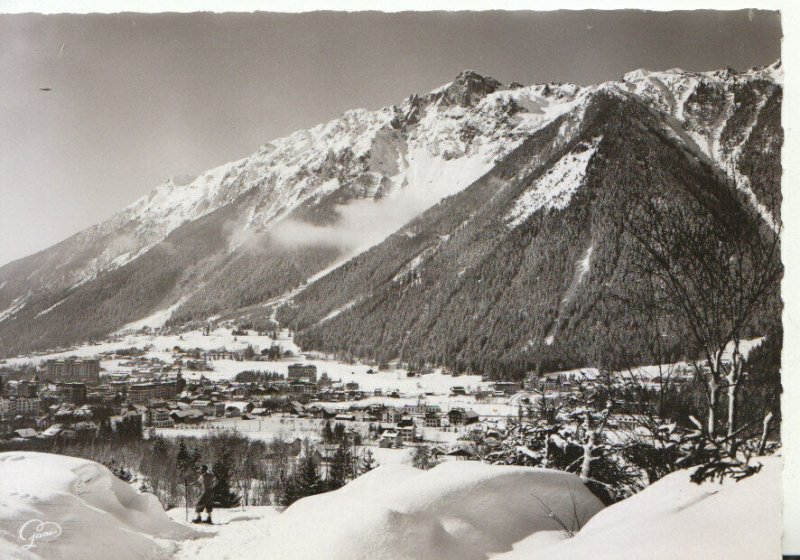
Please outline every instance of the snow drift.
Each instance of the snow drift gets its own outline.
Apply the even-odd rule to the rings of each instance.
[[[88,460],[44,453],[22,452],[0,453],[0,557],[32,560],[40,558],[98,560],[157,559],[170,557],[177,548],[173,540],[189,538],[195,534],[193,530],[170,520],[155,497],[149,494],[139,494],[128,484],[118,479],[104,466]],[[33,536],[38,525],[41,532],[41,539]]]
[[[689,482],[690,471],[680,471],[670,474],[639,493],[600,512],[573,539],[557,533],[538,533],[516,545],[513,552],[499,556],[494,560],[573,560],[580,559],[605,560],[692,560],[700,558],[711,560],[727,560],[733,558],[746,558],[750,560],[781,558],[781,457],[759,458],[763,466],[762,472],[738,482],[728,480],[721,484],[711,482],[700,485]]]
[[[514,543],[538,531],[553,531],[559,528],[557,521],[547,514],[542,504],[560,518],[569,523],[576,514],[583,523],[604,507],[576,476],[563,472],[523,467],[495,466],[474,462],[443,463],[428,472],[401,465],[388,465],[377,468],[337,491],[304,499],[291,506],[278,519],[265,542],[264,557],[300,560],[324,557],[328,560],[403,560],[484,560],[491,554],[510,550]]]
[[[22,559],[162,559],[232,560],[242,558],[353,560],[612,560],[676,560],[745,558],[753,560],[779,558],[781,542],[781,457],[762,458],[763,471],[740,482],[692,484],[689,471],[674,472],[633,497],[605,508],[573,474],[543,469],[492,465],[461,461],[445,463],[427,472],[397,464],[380,466],[337,491],[300,500],[280,515],[270,507],[219,511],[225,525],[192,529],[170,520],[153,496],[137,493],[96,462],[55,455],[17,452],[0,454],[0,557]],[[32,519],[48,523],[45,534],[57,524],[61,531],[46,536],[27,551],[19,537],[20,528]],[[556,518],[574,528],[578,522],[583,528],[569,539]],[[172,511],[174,519],[182,518],[183,510]]]

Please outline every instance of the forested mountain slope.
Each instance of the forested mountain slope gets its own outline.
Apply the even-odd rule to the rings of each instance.
[[[595,95],[573,136],[563,134],[566,118],[531,138],[486,176],[466,190],[446,200],[377,247],[311,285],[280,311],[279,319],[298,328],[301,345],[386,360],[398,357],[420,365],[429,363],[461,370],[516,374],[536,368],[553,369],[585,365],[599,341],[608,331],[629,332],[628,343],[636,348],[637,319],[619,296],[636,289],[619,265],[627,249],[621,227],[632,192],[647,189],[655,196],[668,196],[673,205],[722,189],[724,177],[681,140],[638,100],[614,89]]]

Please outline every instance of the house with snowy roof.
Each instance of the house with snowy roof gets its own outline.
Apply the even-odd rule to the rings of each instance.
[[[461,408],[454,408],[448,412],[448,418],[450,425],[456,426],[459,425],[466,425],[478,422],[479,420],[479,416],[474,410],[465,410]]]
[[[38,437],[38,433],[36,430],[29,428],[24,428],[20,429],[14,431],[15,437],[25,439],[30,439]]]
[[[403,446],[403,439],[401,435],[398,431],[394,430],[385,430],[381,435],[379,442],[379,447],[384,448],[394,448]]]
[[[169,415],[174,423],[190,423],[199,421],[203,419],[204,415],[202,411],[195,409],[184,410],[176,409],[171,411]]]
[[[305,408],[303,404],[297,401],[289,401],[282,406],[281,409],[282,412],[293,416],[306,417],[307,413]]]
[[[63,427],[59,424],[54,424],[45,430],[41,433],[41,437],[47,439],[54,438],[58,436],[63,432]]]

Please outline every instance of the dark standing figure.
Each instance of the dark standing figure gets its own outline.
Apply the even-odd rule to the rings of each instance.
[[[211,514],[213,509],[214,489],[218,482],[215,476],[209,470],[208,466],[204,464],[196,471],[200,474],[197,480],[189,484],[189,486],[198,485],[202,486],[203,491],[195,507],[196,517],[192,522],[195,523],[212,523]],[[201,521],[201,514],[205,508],[207,515],[207,519]]]

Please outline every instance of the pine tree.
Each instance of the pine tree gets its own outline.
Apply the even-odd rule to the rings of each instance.
[[[303,457],[292,475],[286,478],[282,486],[279,498],[280,504],[287,507],[298,500],[305,497],[318,494],[326,491],[326,484],[321,478],[318,471],[317,465],[312,454],[310,453]]]
[[[433,457],[428,446],[426,445],[422,445],[415,448],[412,457],[412,463],[415,468],[426,470],[430,469],[437,465],[438,463]]]
[[[283,479],[280,484],[280,489],[278,499],[279,504],[285,507],[287,507],[302,497],[299,490],[296,477],[293,475]]]
[[[331,427],[330,421],[326,421],[323,428],[322,437],[324,443],[332,443],[334,439],[334,435],[333,431]]]
[[[303,497],[314,495],[323,492],[323,487],[322,480],[319,474],[316,462],[310,453],[300,463],[298,471],[298,477],[299,489]]]
[[[339,442],[343,441],[346,437],[346,429],[343,423],[336,423],[333,429],[333,437],[335,442]]]
[[[225,508],[231,508],[240,505],[241,498],[238,494],[231,490],[230,485],[233,467],[233,451],[225,447],[221,454],[213,465],[212,471],[217,480],[217,484],[214,491],[214,503],[220,507]]]
[[[152,447],[154,458],[159,459],[165,458],[169,451],[169,447],[162,437],[155,437],[153,441]]]
[[[184,440],[180,440],[176,457],[176,463],[178,470],[182,473],[184,473],[190,469],[193,465],[192,458],[185,444]]]
[[[352,454],[349,447],[344,440],[339,445],[332,458],[328,485],[330,489],[336,489],[345,485],[351,477],[353,462]]]
[[[111,440],[113,433],[109,419],[100,422],[98,430],[98,439],[102,440],[107,441]]]
[[[375,458],[373,453],[371,449],[366,449],[360,461],[359,473],[363,474],[368,472],[379,466]]]
[[[199,449],[195,447],[189,454],[189,464],[188,462],[190,468],[200,463],[201,459],[201,453]]]

